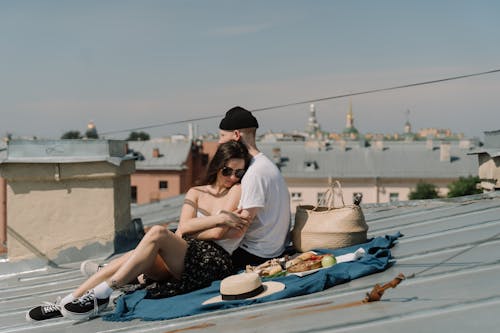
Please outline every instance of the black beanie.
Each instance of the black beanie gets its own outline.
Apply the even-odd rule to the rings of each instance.
[[[238,129],[249,128],[258,128],[258,124],[257,119],[253,116],[251,112],[239,106],[236,106],[227,111],[225,117],[220,121],[219,128],[222,130],[229,130],[229,131]]]

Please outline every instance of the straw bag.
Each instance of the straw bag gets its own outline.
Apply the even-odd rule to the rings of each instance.
[[[343,198],[341,186],[339,181],[335,181],[333,185],[326,191],[322,201],[317,206],[307,205],[298,205],[295,217],[295,223],[292,232],[293,245],[300,252],[305,252],[314,249],[334,249],[353,245],[366,242],[368,226],[365,221],[363,213],[360,206],[356,205],[345,205]],[[334,207],[334,200],[337,193],[342,200],[342,207]]]

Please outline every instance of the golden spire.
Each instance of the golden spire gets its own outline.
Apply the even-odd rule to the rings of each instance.
[[[352,103],[352,99],[349,99],[349,110],[346,116],[346,127],[348,128],[352,128],[353,126],[353,120]]]

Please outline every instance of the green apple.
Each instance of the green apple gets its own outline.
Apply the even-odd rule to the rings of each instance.
[[[330,255],[324,255],[321,261],[322,267],[327,268],[325,267],[330,267],[336,264],[336,260],[334,256]]]

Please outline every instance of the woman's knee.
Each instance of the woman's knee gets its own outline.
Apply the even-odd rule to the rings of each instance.
[[[147,232],[145,236],[149,241],[154,242],[162,241],[169,238],[170,236],[174,234],[166,228],[165,227],[156,225],[156,226],[151,227],[151,229]]]

